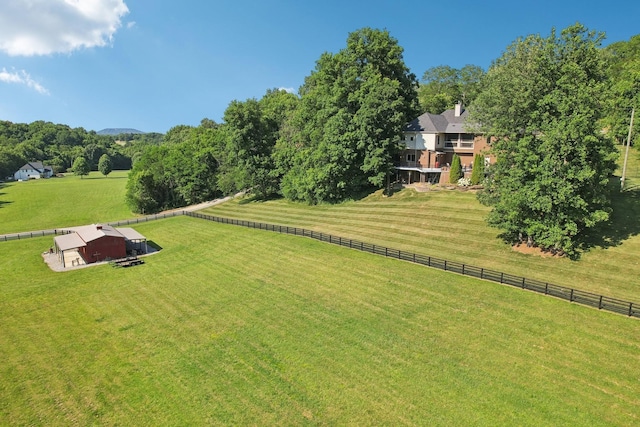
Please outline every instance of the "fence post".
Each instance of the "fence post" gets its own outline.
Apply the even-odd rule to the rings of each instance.
[[[483,272],[484,268],[481,268],[480,271],[480,278],[483,279]]]
[[[430,268],[431,264],[431,258],[432,257],[428,256],[428,264],[427,264]]]
[[[548,293],[548,288],[549,284],[547,283],[545,283],[545,295],[549,294]]]
[[[462,264],[462,273],[460,274],[465,275],[465,264]]]
[[[505,273],[501,272],[500,281],[501,285],[503,282],[503,280],[504,274]]]
[[[600,295],[599,300],[599,304],[598,308],[601,309],[602,309],[602,303],[603,297],[604,296]]]
[[[385,257],[388,257],[388,249],[389,248],[385,247]]]
[[[629,316],[631,317],[633,314],[633,303],[629,303]]]
[[[570,302],[574,301],[573,300],[573,296],[574,290],[575,289],[571,288],[570,297]]]
[[[444,270],[447,271],[447,260],[444,260]]]
[[[522,289],[525,289],[525,277],[523,277],[522,280]]]

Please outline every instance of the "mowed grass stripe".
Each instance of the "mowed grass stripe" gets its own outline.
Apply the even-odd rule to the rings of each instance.
[[[135,226],[139,231],[165,249],[145,259],[145,265],[124,270],[105,266],[61,273],[38,270],[39,284],[22,286],[17,269],[0,286],[0,317],[3,321],[0,348],[3,364],[0,391],[0,423],[34,424],[204,424],[423,424],[425,420],[439,424],[626,425],[638,421],[640,394],[633,369],[640,361],[635,320],[500,286],[303,238],[219,224],[185,216]],[[41,263],[38,247],[48,248],[49,238],[3,243],[14,262]]]
[[[42,179],[25,182],[15,182],[0,184],[0,234],[4,234],[82,225],[100,222],[107,222],[134,217],[125,203],[125,188],[128,171],[114,171],[106,177],[97,172],[91,172],[89,176],[82,178],[68,174],[63,178]]]
[[[384,197],[378,192],[358,201],[337,205],[308,206],[281,200],[255,203],[237,200],[207,209],[204,213],[219,216],[305,228],[338,236],[482,267],[631,301],[640,301],[640,281],[640,265],[637,261],[637,255],[640,251],[640,236],[630,235],[621,245],[604,249],[596,247],[584,253],[578,262],[562,258],[545,258],[534,255],[525,255],[514,251],[497,237],[498,232],[485,224],[485,216],[488,210],[479,204],[472,192],[440,191],[420,193],[408,188],[390,197]]]

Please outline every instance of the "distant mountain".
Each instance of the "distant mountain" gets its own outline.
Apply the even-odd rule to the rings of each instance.
[[[128,128],[107,128],[97,132],[98,135],[109,135],[130,134],[143,134],[146,133],[139,130]]]

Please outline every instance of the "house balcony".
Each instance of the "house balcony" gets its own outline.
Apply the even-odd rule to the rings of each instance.
[[[445,148],[445,150],[451,150],[455,151],[457,149],[469,150],[473,150],[474,148],[474,141],[460,140],[446,140],[444,144]]]

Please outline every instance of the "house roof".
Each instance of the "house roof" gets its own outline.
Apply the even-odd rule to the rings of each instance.
[[[38,170],[36,171],[44,172],[45,168],[51,168],[48,166],[44,166],[42,162],[37,162],[33,161],[35,162],[28,162],[19,169],[20,170]]]
[[[467,110],[463,110],[460,116],[455,116],[455,109],[450,109],[438,115],[437,114],[425,113],[412,121],[405,128],[406,132],[446,133],[465,133],[465,121],[468,115]]]

